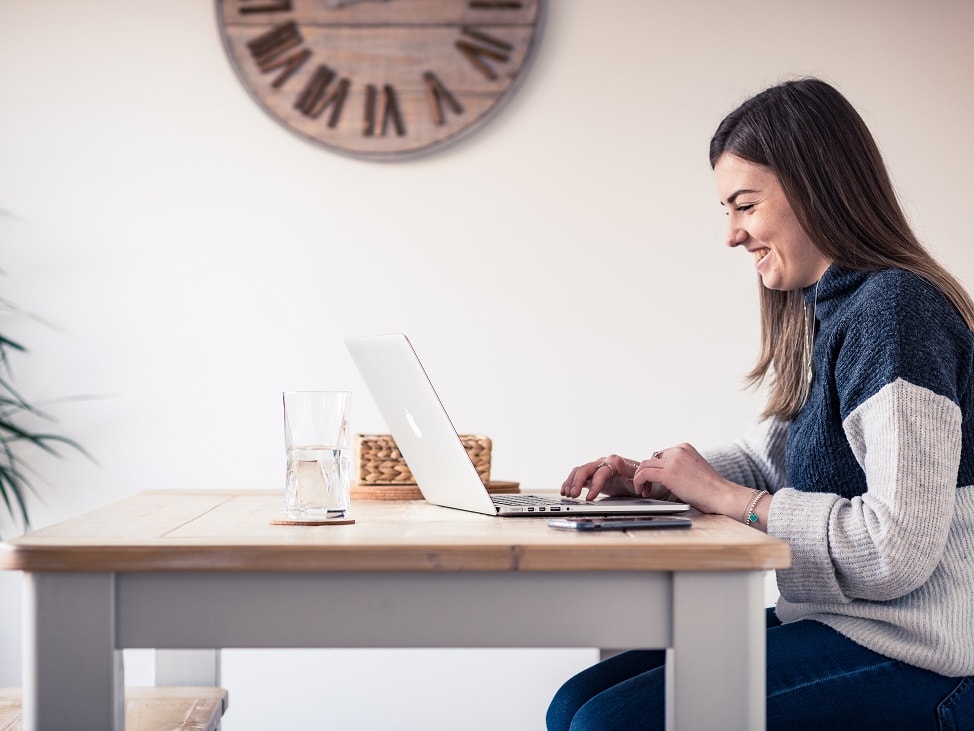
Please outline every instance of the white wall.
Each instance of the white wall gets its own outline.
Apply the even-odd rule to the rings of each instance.
[[[706,157],[708,138],[721,117],[747,95],[789,75],[812,73],[837,83],[872,125],[917,230],[942,260],[968,284],[974,284],[969,211],[974,163],[973,5],[963,0],[825,0],[816,4],[759,0],[744,3],[551,0],[544,40],[530,75],[513,100],[490,125],[454,149],[409,163],[376,165],[341,157],[291,136],[253,104],[224,57],[211,3],[195,0],[158,3],[53,1],[0,4],[0,207],[16,217],[0,221],[2,295],[53,324],[2,316],[0,330],[29,344],[32,352],[14,363],[17,385],[37,402],[84,394],[94,399],[53,403],[60,431],[81,441],[97,459],[35,460],[47,484],[33,507],[37,527],[147,488],[279,487],[283,465],[279,393],[286,388],[352,387],[356,432],[384,428],[342,345],[343,334],[403,330],[410,334],[460,431],[487,432],[494,440],[494,475],[533,488],[552,487],[578,462],[613,450],[636,457],[680,440],[709,445],[735,436],[759,409],[759,397],[739,388],[756,348],[756,282],[747,255],[722,248],[723,223]],[[225,674],[233,695],[228,730],[264,729],[283,689],[262,694],[263,679],[299,669],[292,690],[318,688],[335,672],[375,693],[338,711],[335,728],[454,729],[465,705],[417,703],[421,687],[483,705],[462,727],[539,729],[548,697],[560,681],[595,657],[580,651],[226,653]],[[19,684],[19,582],[12,574],[0,576],[0,685]],[[489,700],[512,681],[520,687],[508,712]],[[307,729],[314,724],[294,709],[285,725]]]

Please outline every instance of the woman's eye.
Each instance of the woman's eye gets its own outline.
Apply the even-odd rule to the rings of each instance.
[[[750,210],[754,208],[754,204],[743,204],[736,207],[735,210],[739,212],[745,212]]]

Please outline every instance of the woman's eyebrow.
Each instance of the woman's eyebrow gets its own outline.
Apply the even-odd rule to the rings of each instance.
[[[760,192],[752,189],[742,189],[735,192],[727,198],[727,203],[733,204],[738,197],[743,194],[752,194]]]

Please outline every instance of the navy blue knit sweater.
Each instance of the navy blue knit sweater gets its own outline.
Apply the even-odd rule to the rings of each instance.
[[[942,293],[920,277],[897,269],[875,272],[850,271],[832,265],[817,285],[805,291],[810,310],[814,304],[818,324],[814,352],[815,374],[809,399],[793,422],[766,420],[751,435],[729,447],[704,454],[719,472],[732,481],[774,493],[768,518],[768,533],[788,541],[792,550],[792,568],[778,573],[778,616],[785,622],[808,618],[823,622],[862,645],[893,658],[954,677],[974,674],[974,335]]]
[[[805,491],[828,492],[850,498],[867,492],[866,474],[855,457],[842,426],[848,416],[887,385],[899,379],[945,397],[958,406],[964,416],[962,431],[965,437],[956,485],[974,485],[974,391],[972,387],[974,360],[974,337],[958,313],[940,291],[917,275],[899,269],[871,273],[844,269],[832,266],[817,284],[804,290],[808,309],[816,311],[817,327],[814,356],[815,375],[808,402],[788,429],[786,468],[789,486]]]

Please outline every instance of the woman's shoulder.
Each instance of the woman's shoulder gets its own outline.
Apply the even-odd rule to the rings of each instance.
[[[868,327],[905,334],[925,331],[929,335],[931,330],[941,330],[945,336],[967,339],[971,333],[956,309],[944,293],[930,281],[915,273],[901,269],[885,269],[866,273],[861,284],[849,299],[846,316],[852,322]]]
[[[909,271],[889,269],[868,273],[847,300],[840,325],[833,331],[832,341],[838,345],[836,375],[841,377],[849,391],[847,404],[857,405],[884,386],[899,378],[946,396],[959,403],[969,386],[974,360],[974,335],[947,297],[934,284]]]
[[[858,297],[879,302],[894,302],[906,304],[918,298],[928,302],[947,302],[946,296],[931,282],[916,273],[904,269],[890,268],[865,273],[862,284],[857,293]]]

